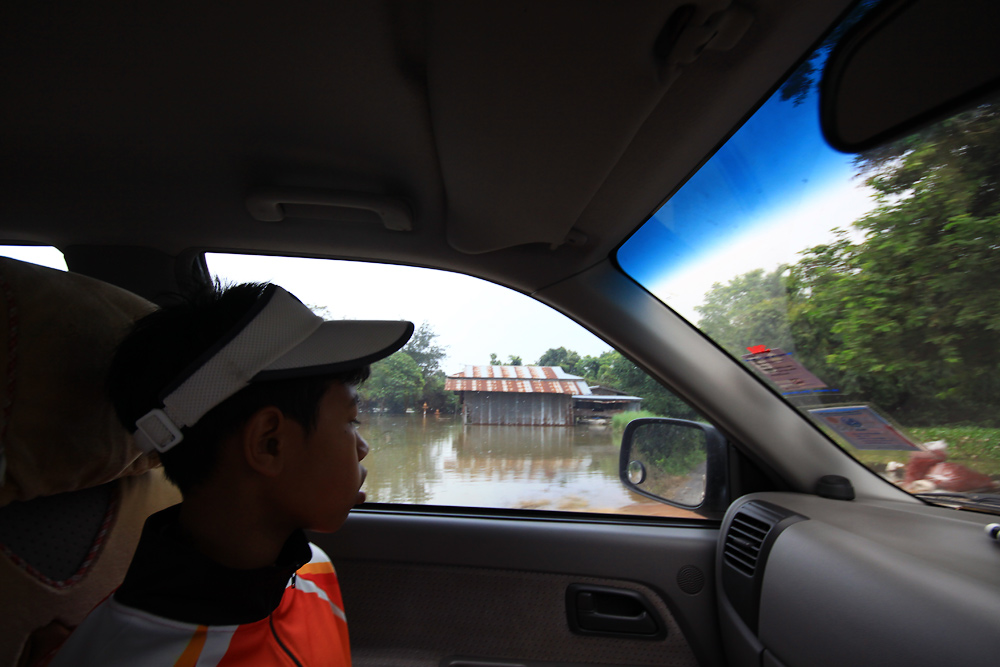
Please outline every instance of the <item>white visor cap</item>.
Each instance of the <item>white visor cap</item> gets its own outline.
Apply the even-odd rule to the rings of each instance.
[[[342,320],[325,321],[284,289],[270,284],[244,319],[188,369],[184,376],[167,388],[161,399],[163,407],[151,410],[136,422],[135,442],[144,452],[167,451],[183,440],[182,428],[192,426],[210,410],[254,381],[264,381],[336,373],[369,364],[388,356],[402,348],[413,334],[414,324],[405,321]]]

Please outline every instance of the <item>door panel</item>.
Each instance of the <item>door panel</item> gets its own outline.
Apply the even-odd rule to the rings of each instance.
[[[707,522],[667,525],[507,517],[462,516],[357,509],[337,534],[312,536],[331,555],[339,573],[349,622],[356,665],[395,665],[411,667],[438,665],[721,665],[722,661],[712,577],[718,528]],[[567,619],[567,588],[574,583],[637,592],[666,626],[666,638],[656,639],[574,634]],[[637,612],[626,609],[610,613],[626,616]]]

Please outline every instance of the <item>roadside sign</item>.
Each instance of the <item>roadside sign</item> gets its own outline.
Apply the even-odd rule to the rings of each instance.
[[[774,384],[783,393],[799,392],[824,389],[828,386],[809,371],[788,353],[779,348],[770,349],[763,346],[756,346],[747,349],[751,352],[741,357]]]
[[[868,405],[830,407],[809,409],[809,412],[837,433],[855,448],[862,450],[893,450],[918,451],[922,449],[912,442],[887,420]]]

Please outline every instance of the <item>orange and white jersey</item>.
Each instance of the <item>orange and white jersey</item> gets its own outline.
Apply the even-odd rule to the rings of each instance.
[[[56,667],[98,665],[111,667],[140,665],[154,667],[225,667],[231,665],[347,666],[351,664],[347,625],[337,577],[329,559],[321,549],[311,544],[312,559],[298,570],[289,582],[279,604],[269,616],[259,621],[238,625],[200,625],[175,621],[127,606],[110,597],[95,609],[72,635],[50,664]]]

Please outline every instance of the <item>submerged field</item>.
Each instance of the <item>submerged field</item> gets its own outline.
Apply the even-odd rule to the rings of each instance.
[[[644,498],[626,490],[618,476],[620,436],[609,423],[571,426],[503,426],[463,425],[456,419],[433,415],[409,414],[401,415],[363,415],[361,431],[372,450],[364,462],[370,473],[364,486],[370,502],[632,514],[659,516],[694,516],[689,512]]]

